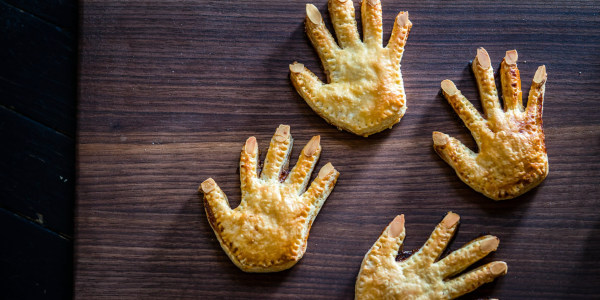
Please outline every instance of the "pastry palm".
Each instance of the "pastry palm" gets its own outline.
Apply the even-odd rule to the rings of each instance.
[[[326,27],[318,10],[313,4],[307,4],[306,9],[307,15],[305,23],[307,34],[319,55],[327,77],[327,85],[303,65],[296,62],[290,66],[291,80],[299,94],[303,97],[310,107],[329,123],[358,135],[367,136],[390,127],[399,121],[406,111],[406,100],[400,66],[405,44],[412,24],[408,19],[408,12],[400,12],[396,18],[391,37],[387,46],[382,47],[382,14],[380,0],[363,0],[361,9],[364,40],[360,40],[355,19],[353,2],[349,0],[329,0],[329,11],[338,40],[339,46]]]
[[[479,148],[479,153],[475,153],[459,141],[440,132],[433,132],[434,149],[444,160],[454,168],[459,178],[477,191],[494,200],[511,199],[524,193],[536,186],[544,180],[549,171],[542,121],[543,101],[547,76],[545,66],[540,66],[535,73],[529,94],[527,107],[523,109],[520,74],[516,64],[517,58],[516,50],[507,51],[506,56],[502,62],[500,71],[504,101],[504,111],[500,106],[489,56],[484,48],[479,48],[472,66],[478,85],[484,111],[487,118],[486,120],[463,95],[450,80],[444,80],[441,85],[443,94],[471,132]]]
[[[355,299],[453,299],[474,290],[484,283],[493,281],[496,277],[506,274],[507,266],[505,262],[497,261],[490,263],[459,276],[454,276],[498,248],[499,241],[497,237],[488,235],[472,241],[460,249],[453,252],[441,260],[437,261],[454,234],[460,217],[450,211],[434,230],[429,239],[422,248],[407,259],[398,262],[396,258],[405,238],[404,215],[397,216],[388,226],[365,256],[360,269],[355,288]]]
[[[332,190],[339,174],[329,162],[320,171],[317,177],[306,190],[311,174],[321,153],[320,137],[315,135],[304,148],[296,165],[285,179],[282,174],[287,166],[293,140],[290,134],[290,126],[280,125],[272,139],[260,177],[258,175],[258,147],[255,137],[249,137],[241,151],[240,166],[240,174],[242,197],[239,207],[231,210],[226,196],[211,177],[201,184],[201,190],[204,194],[204,205],[209,222],[221,245],[232,261],[242,270],[248,272],[270,272],[284,270],[293,266],[304,254],[311,225],[323,204]]]

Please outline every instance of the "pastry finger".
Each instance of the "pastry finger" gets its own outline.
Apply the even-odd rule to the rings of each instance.
[[[441,82],[442,93],[466,126],[471,132],[476,141],[479,143],[481,133],[488,130],[487,122],[481,115],[469,100],[467,100],[457,88],[453,82],[447,79]]]
[[[207,214],[209,221],[213,227],[218,226],[219,220],[231,214],[232,210],[230,206],[226,196],[220,188],[212,178],[209,178],[200,185],[199,191],[203,191],[204,197],[203,196],[205,210]]]
[[[516,50],[508,50],[501,64],[501,69],[500,71],[502,87],[502,91],[505,111],[514,110],[523,111],[521,83],[520,74],[517,65],[518,54]]]
[[[285,183],[289,185],[291,189],[299,193],[303,192],[309,181],[314,168],[320,156],[321,151],[320,136],[314,136],[307,144],[302,151],[295,166],[291,171]]]
[[[476,154],[458,140],[440,132],[433,132],[433,137],[434,149],[443,160],[445,161],[454,169],[461,179],[470,185],[472,184],[472,178],[477,178],[480,174],[476,160]]]
[[[337,180],[339,173],[333,166],[331,163],[327,163],[326,165],[322,167],[317,176],[302,196],[303,200],[311,206],[316,207],[316,211],[312,211],[315,217],[321,207],[333,189]]]
[[[335,59],[335,52],[340,49],[329,31],[326,27],[319,11],[313,4],[306,4],[306,15],[307,13],[305,24],[307,34],[318,54],[323,64],[326,73],[330,74],[330,65],[328,62]]]
[[[484,112],[488,119],[496,121],[500,118],[501,112],[496,88],[493,70],[489,56],[486,50],[482,47],[477,49],[477,54],[472,64],[472,69],[476,79]]]
[[[436,227],[425,244],[423,246],[413,257],[419,257],[419,263],[428,266],[434,263],[442,253],[451,239],[459,223],[460,217],[458,214],[449,211],[444,218]]]
[[[319,90],[322,87],[323,83],[322,81],[302,64],[295,62],[289,66],[290,70],[290,77],[293,84],[298,93],[304,98],[311,107],[315,104]]]
[[[254,184],[254,180],[258,178],[257,176],[258,160],[258,147],[257,142],[255,137],[251,137],[247,139],[247,140],[244,146],[243,146],[240,158],[240,179],[242,191],[246,191],[251,189]]]
[[[358,33],[353,2],[352,0],[329,0],[328,7],[334,29],[336,33],[338,44],[343,48],[357,44],[361,41]]]
[[[396,17],[391,36],[389,41],[387,47],[390,51],[390,56],[394,64],[399,64],[401,60],[404,51],[404,47],[406,43],[412,24],[408,18],[408,12],[400,12]]]
[[[261,179],[266,180],[279,180],[280,175],[283,170],[289,164],[289,156],[292,146],[292,138],[290,132],[290,126],[286,125],[280,125],[277,129],[273,137],[272,137],[268,152],[266,156],[263,169],[261,175]]]
[[[493,281],[494,279],[507,273],[507,263],[500,261],[495,261],[458,277],[450,280],[445,283],[446,288],[445,293],[450,300],[470,292],[476,289],[483,284]]]
[[[404,240],[405,236],[405,220],[403,214],[395,217],[382,233],[367,255],[367,256],[372,255],[380,257],[387,257],[393,259],[395,259]]]
[[[543,104],[545,91],[545,85],[547,78],[546,68],[544,64],[537,69],[537,70],[534,76],[528,98],[527,109],[527,113],[529,117],[535,119],[537,125],[541,125],[542,121],[543,108]]]
[[[499,244],[499,239],[494,236],[488,235],[479,238],[471,242],[459,249],[453,252],[435,264],[440,271],[442,277],[446,278],[452,276],[461,272],[490,253],[496,250]]]
[[[363,0],[361,8],[361,17],[363,28],[363,39],[365,44],[372,46],[377,46],[381,47],[382,43],[382,10],[380,0]]]

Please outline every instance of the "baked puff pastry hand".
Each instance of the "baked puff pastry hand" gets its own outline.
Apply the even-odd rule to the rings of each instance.
[[[507,266],[505,262],[497,261],[489,263],[459,276],[455,276],[491,252],[496,250],[499,244],[499,240],[496,236],[487,235],[474,240],[438,261],[440,256],[453,236],[459,223],[459,215],[449,212],[437,226],[424,246],[411,256],[404,260],[398,261],[396,259],[405,237],[404,215],[397,216],[387,227],[376,242],[364,257],[356,283],[355,290],[355,299],[453,299],[474,290],[484,283],[493,281],[496,277],[506,274]]]
[[[523,108],[520,76],[517,66],[517,50],[507,51],[500,70],[502,86],[504,109],[500,106],[490,59],[484,48],[478,48],[472,67],[479,89],[483,108],[486,118],[484,118],[462,94],[450,80],[444,80],[441,84],[443,94],[471,132],[479,148],[479,153],[474,153],[458,140],[440,132],[433,132],[434,149],[447,163],[454,168],[459,178],[475,190],[494,200],[502,200],[514,198],[532,189],[545,179],[549,170],[542,122],[543,102],[547,77],[545,65],[540,66],[534,75],[526,108]]]
[[[355,18],[354,6],[352,0],[329,0],[329,10],[338,41],[338,45],[326,27],[318,10],[313,4],[307,4],[305,25],[307,34],[321,59],[327,78],[326,84],[300,63],[290,64],[291,80],[297,91],[314,111],[331,124],[339,128],[365,137],[391,127],[401,119],[406,109],[406,100],[400,66],[405,44],[412,25],[408,18],[408,12],[401,12],[397,15],[390,39],[386,47],[382,47],[382,13],[380,0],[363,0],[361,10],[364,41],[360,40]]]
[[[292,139],[289,125],[280,125],[271,141],[260,177],[258,173],[258,148],[255,136],[248,138],[241,151],[240,168],[241,190],[242,199],[238,207],[231,209],[226,196],[211,177],[201,184],[200,189],[204,195],[204,205],[208,220],[223,249],[236,266],[246,272],[275,272],[290,268],[300,260],[305,252],[310,228],[319,211],[335,185],[339,172],[329,163],[323,166],[310,186],[306,189],[312,173],[321,153],[320,136],[313,137],[303,149],[296,165],[286,178],[282,174],[289,163],[288,159],[292,148]]]

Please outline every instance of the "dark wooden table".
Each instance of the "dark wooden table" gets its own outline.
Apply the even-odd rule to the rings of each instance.
[[[406,250],[420,247],[447,210],[462,215],[462,227],[451,247],[455,249],[484,232],[500,236],[499,251],[482,261],[503,260],[509,264],[509,274],[465,298],[541,299],[558,298],[594,298],[600,293],[600,111],[597,98],[600,93],[600,3],[593,1],[426,2],[383,1],[384,35],[389,36],[396,12],[408,9],[413,24],[402,65],[409,108],[403,120],[392,129],[365,139],[337,130],[318,117],[296,93],[289,80],[288,63],[298,60],[322,77],[320,63],[304,32],[305,1],[81,1],[82,21],[80,47],[75,256],[75,296],[79,298],[353,298],[356,276],[363,256],[395,214],[405,213],[407,224]],[[237,269],[224,254],[208,224],[196,190],[201,181],[212,176],[227,194],[233,207],[239,203],[238,153],[246,138],[255,135],[264,154],[273,133],[279,124],[289,124],[296,142],[293,158],[312,135],[321,134],[323,150],[319,167],[331,161],[341,174],[337,185],[313,225],[305,257],[291,270],[269,274],[246,274]],[[441,130],[474,147],[470,134],[443,98],[438,95],[441,79],[452,79],[477,108],[481,108],[469,64],[479,46],[487,48],[496,69],[506,50],[517,49],[525,94],[537,67],[545,63],[548,71],[544,123],[551,174],[537,189],[510,201],[494,202],[468,188],[432,150],[431,131]],[[326,0],[314,2],[329,22]]]

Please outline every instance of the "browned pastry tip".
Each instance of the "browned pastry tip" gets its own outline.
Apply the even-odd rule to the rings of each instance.
[[[375,6],[380,3],[380,0],[366,0],[368,2],[366,3],[372,6]]]
[[[506,50],[505,60],[506,64],[511,65],[516,64],[518,59],[518,54],[516,50],[508,50],[507,52]]]
[[[306,156],[310,156],[314,155],[317,151],[320,145],[320,135],[316,135],[318,136],[315,136],[308,142],[303,151]]]
[[[491,67],[491,63],[490,58],[486,50],[482,47],[481,47],[477,49],[476,61],[483,69],[487,69]]]
[[[306,13],[308,18],[312,23],[316,24],[320,24],[322,21],[322,17],[318,9],[312,4],[306,4]]]
[[[283,142],[287,140],[290,136],[290,126],[288,125],[280,125],[277,129],[275,135],[274,133],[274,137],[276,141]]]
[[[545,65],[541,65],[543,66],[539,66],[534,76],[533,81],[538,84],[540,84],[544,82],[547,78],[546,68]]]
[[[448,212],[448,213],[444,218],[441,223],[447,228],[450,228],[457,224],[460,218],[461,217],[457,214],[452,212]]]
[[[449,140],[447,135],[440,132],[434,131],[432,135],[433,141],[435,146],[443,146],[447,144]]]
[[[289,68],[291,72],[298,73],[302,72],[304,69],[304,65],[300,63],[297,62],[293,62],[295,63],[289,65]]]
[[[404,230],[405,219],[403,214],[396,216],[390,225],[389,234],[392,238],[395,238],[399,236]]]
[[[507,265],[505,262],[499,261],[494,262],[490,263],[490,270],[493,275],[502,275],[507,273]]]
[[[331,163],[328,163],[324,166],[323,166],[319,172],[317,177],[320,178],[324,178],[334,171],[335,169]]]
[[[496,250],[499,244],[499,240],[497,237],[493,236],[487,238],[480,243],[480,250],[485,253],[491,252]]]
[[[210,193],[215,188],[216,184],[216,183],[212,178],[208,178],[208,179],[201,183],[201,189],[204,194]]]
[[[257,144],[256,138],[253,136],[249,138],[248,138],[245,144],[245,146],[244,148],[246,153],[252,155],[256,154]]]
[[[408,13],[407,11],[405,12],[401,12],[397,17],[397,21],[398,25],[402,27],[412,24],[409,19]]]
[[[449,96],[452,96],[456,94],[458,90],[455,85],[451,80],[446,79],[441,82],[441,87],[444,92]]]

